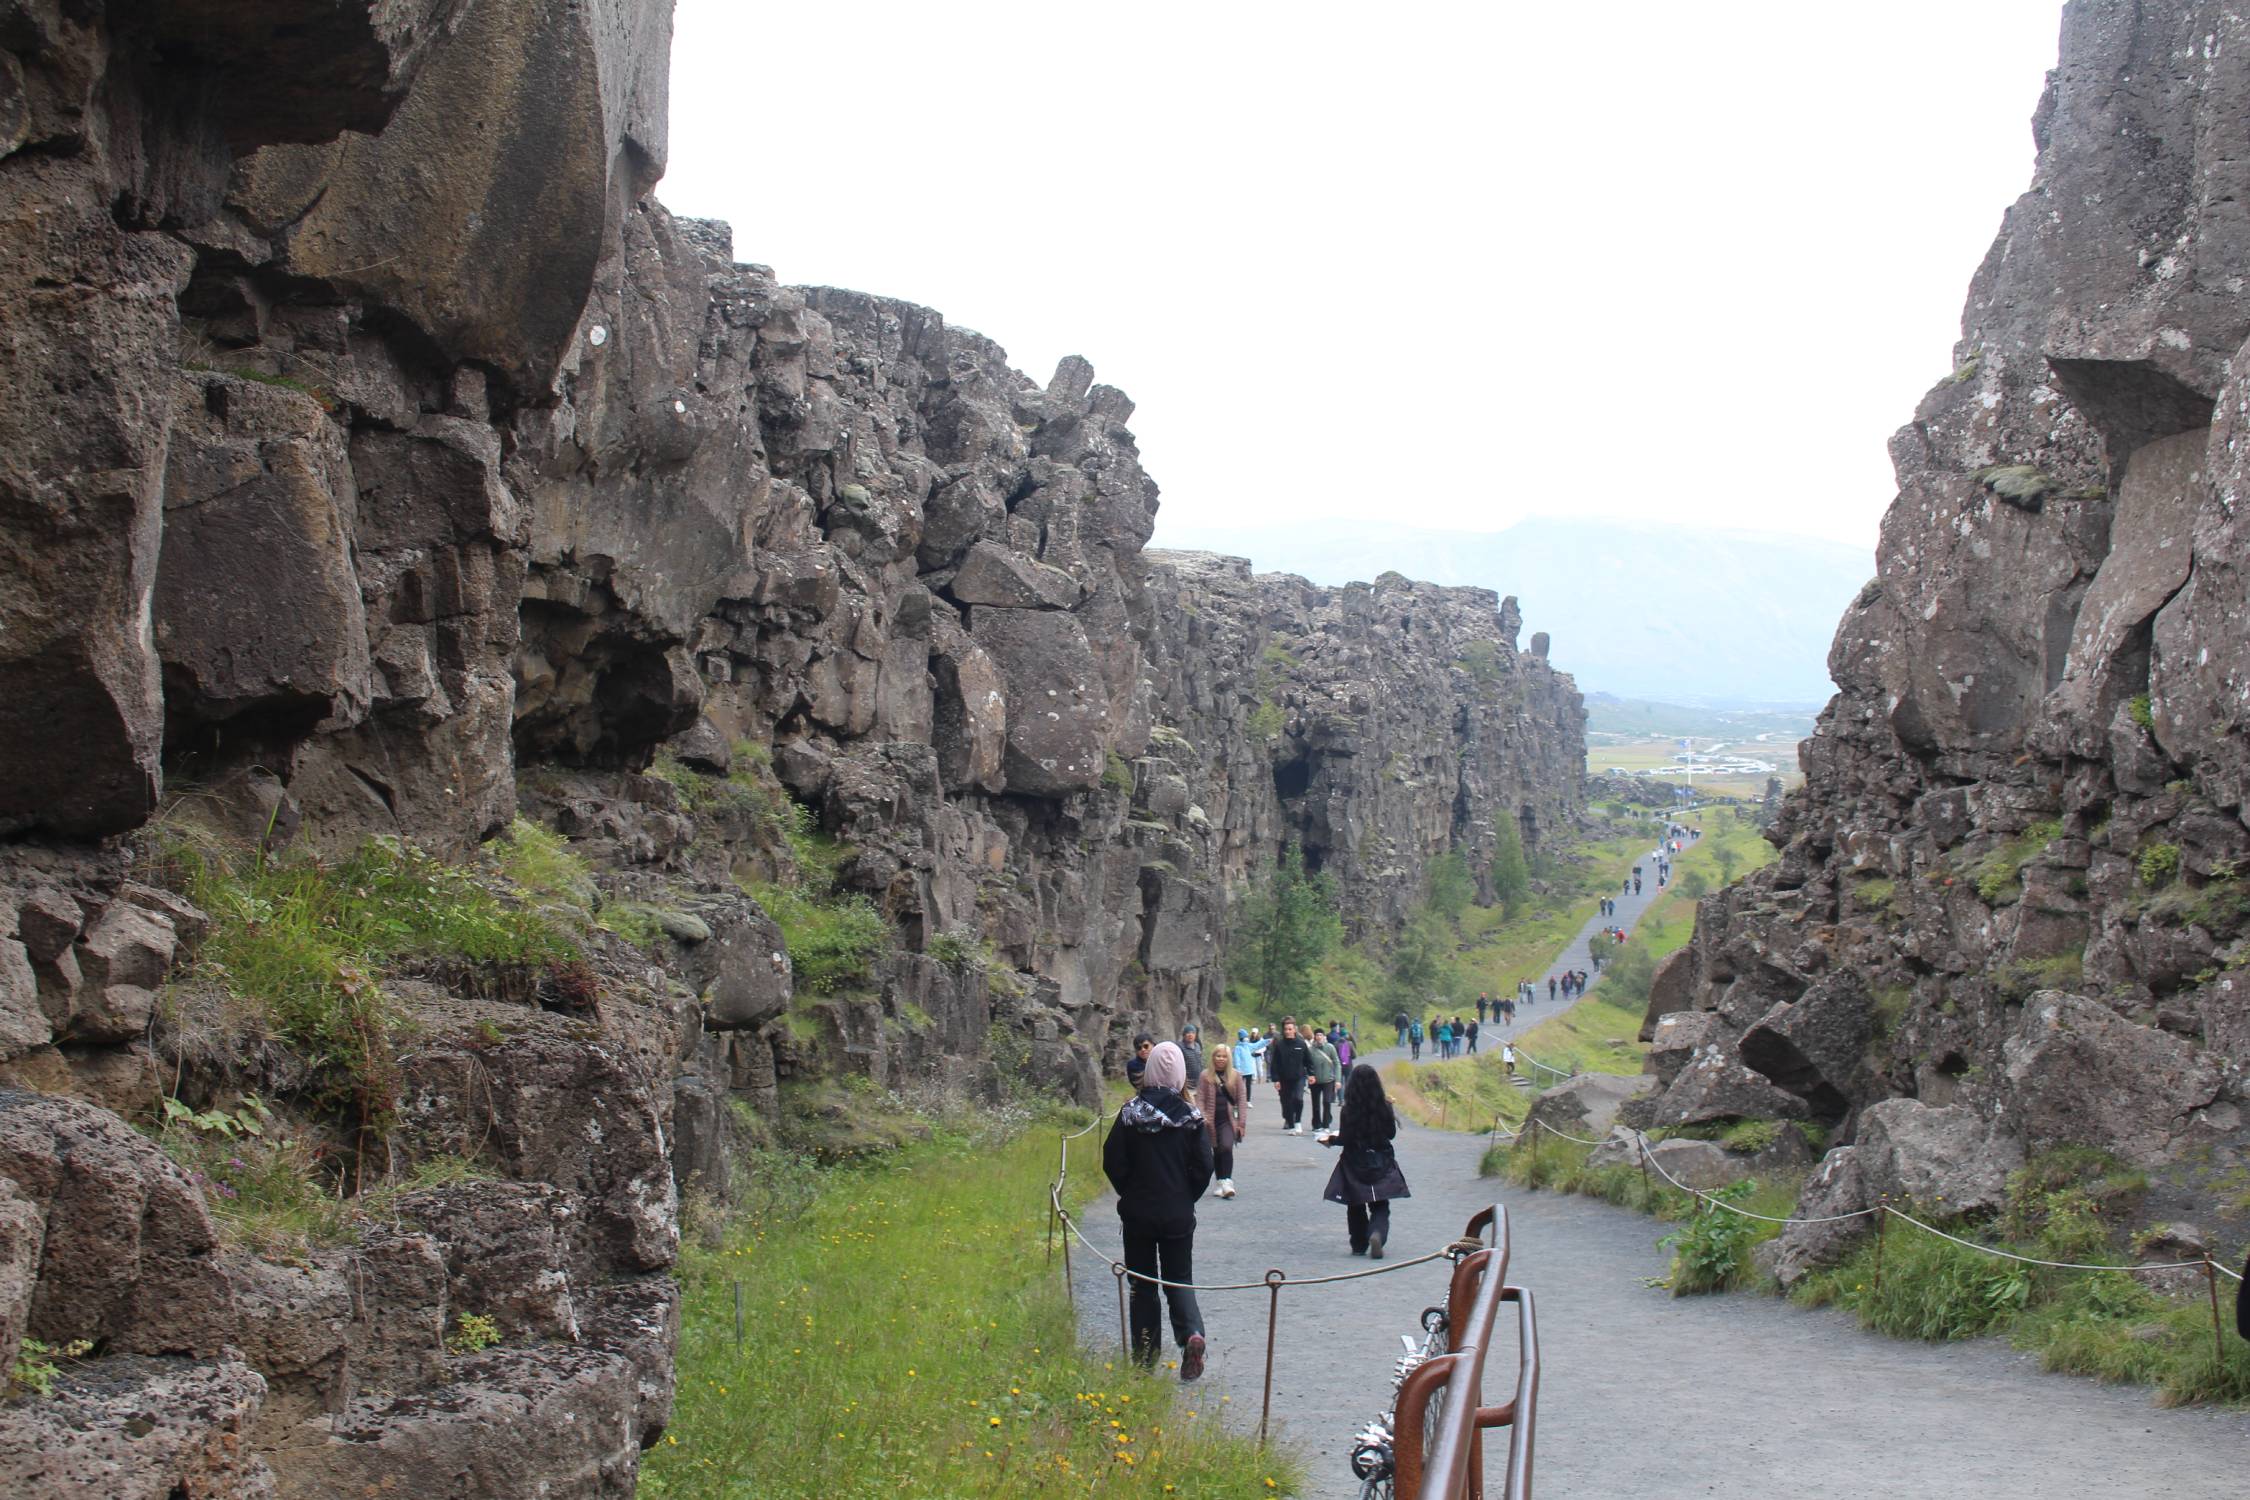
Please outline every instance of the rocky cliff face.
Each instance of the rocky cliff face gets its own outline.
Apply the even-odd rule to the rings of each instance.
[[[1971,1208],[1994,1201],[2007,1166],[2062,1144],[2093,1145],[2153,1172],[2157,1209],[2205,1220],[2250,1147],[2241,1112],[2250,1057],[2250,997],[2243,980],[2250,775],[2241,492],[2250,237],[2232,205],[2246,183],[2234,139],[2250,96],[2250,35],[2223,5],[2074,3],[2065,10],[2061,58],[2034,118],[2038,171],[1972,283],[1955,373],[1935,386],[1891,444],[1901,490],[1884,524],[1878,573],[1843,620],[1830,659],[1840,690],[1803,755],[1808,778],[1776,831],[1779,863],[1702,905],[1693,946],[1660,973],[1650,1017],[1665,1088],[1650,1117],[1665,1122],[1796,1112],[1839,1122],[1852,1134],[1808,1190],[1829,1212],[1889,1191]],[[1787,1249],[1785,1273],[1830,1246]]]
[[[0,761],[0,1283],[0,1370],[26,1338],[94,1346],[54,1398],[0,1412],[0,1487],[64,1495],[330,1495],[381,1483],[472,1495],[624,1493],[668,1416],[679,1188],[725,1193],[733,1101],[772,1117],[790,1085],[837,1073],[992,1088],[1008,1073],[1085,1100],[1132,1031],[1207,1015],[1219,996],[1230,890],[1291,837],[1340,881],[1353,922],[1378,933],[1418,895],[1429,858],[1459,847],[1479,866],[1502,816],[1535,845],[1573,820],[1583,766],[1578,695],[1494,595],[1400,580],[1325,590],[1219,558],[1144,554],[1157,497],[1127,427],[1133,404],[1072,358],[1042,388],[986,340],[910,303],[792,286],[735,259],[725,227],[675,219],[648,195],[662,168],[669,8],[662,0],[20,1],[0,10]],[[425,961],[379,976],[388,1013],[414,1041],[388,1060],[379,1127],[194,955],[214,918],[181,897],[150,821],[287,858],[339,859],[379,834],[458,860],[521,814],[566,834],[594,873],[564,904],[640,914],[631,942],[591,930],[584,964]],[[375,1231],[278,1264],[217,1230],[201,1183],[141,1132],[166,1090],[198,1110],[268,1099],[321,1139],[324,1182],[394,1184]],[[849,982],[813,984],[750,886],[808,872],[872,909],[888,941]],[[415,1163],[466,1162],[469,1180],[396,1192]],[[473,1311],[500,1342],[470,1350],[457,1331]]]

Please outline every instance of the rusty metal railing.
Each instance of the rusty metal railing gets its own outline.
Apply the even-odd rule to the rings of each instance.
[[[1487,1226],[1495,1230],[1494,1243],[1462,1258],[1454,1267],[1448,1293],[1448,1351],[1417,1366],[1400,1386],[1394,1410],[1395,1493],[1403,1500],[1483,1500],[1485,1492],[1484,1430],[1507,1427],[1509,1436],[1502,1500],[1530,1500],[1532,1481],[1535,1412],[1539,1374],[1534,1302],[1528,1289],[1505,1285],[1510,1243],[1505,1209],[1487,1208],[1470,1221],[1465,1239],[1481,1239]],[[1518,1353],[1515,1387],[1508,1400],[1497,1406],[1484,1405],[1484,1382],[1488,1356],[1499,1330],[1501,1305],[1514,1304]],[[1431,1403],[1442,1396],[1442,1407],[1434,1422],[1429,1417]]]

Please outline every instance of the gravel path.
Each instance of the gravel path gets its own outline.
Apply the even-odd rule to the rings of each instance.
[[[1677,1299],[1646,1284],[1668,1268],[1661,1223],[1591,1200],[1510,1189],[1476,1175],[1485,1137],[1402,1125],[1398,1152],[1415,1196],[1394,1204],[1391,1259],[1405,1260],[1445,1244],[1488,1202],[1504,1201],[1513,1229],[1510,1278],[1537,1298],[1542,1366],[1535,1473],[1537,1493],[1587,1500],[1693,1496],[1825,1498],[1964,1495],[1986,1500],[2040,1500],[2084,1490],[2163,1500],[2234,1500],[2250,1492],[2250,1413],[2154,1409],[2146,1392],[2049,1374],[1998,1340],[1929,1346],[1868,1334],[1836,1310],[1808,1311],[1755,1294]],[[1356,1500],[1347,1464],[1352,1435],[1389,1402],[1389,1372],[1422,1308],[1443,1299],[1447,1266],[1442,1261],[1340,1285],[1284,1288],[1274,1355],[1274,1433],[1306,1459],[1309,1500]],[[1236,1163],[1237,1199],[1200,1204],[1195,1266],[1199,1283],[1258,1282],[1270,1266],[1302,1278],[1369,1267],[1348,1253],[1342,1209],[1320,1199],[1335,1156],[1310,1138],[1283,1135],[1271,1086],[1260,1089]],[[1261,1290],[1206,1294],[1201,1300],[1212,1353],[1196,1412],[1254,1433],[1261,1401],[1268,1295]],[[1106,1263],[1080,1249],[1073,1260],[1083,1336],[1095,1351],[1122,1351],[1115,1280]],[[1611,918],[1594,918],[1546,973],[1583,965],[1587,938],[1612,919],[1630,928],[1658,893],[1651,880]],[[1120,1243],[1111,1199],[1088,1205],[1083,1229],[1111,1254]],[[1493,1354],[1488,1399],[1506,1390],[1516,1365],[1512,1340]],[[1072,1147],[1073,1171],[1099,1173],[1099,1132]],[[1543,998],[1520,1012],[1510,1036],[1568,1008]],[[1407,1055],[1392,1047],[1364,1059],[1382,1066]]]
[[[1538,1407],[1536,1489],[1545,1495],[1643,1500],[1663,1496],[1838,1497],[1957,1495],[2012,1500],[2103,1490],[2153,1500],[2237,1500],[2250,1491],[2250,1413],[2153,1408],[2147,1392],[2043,1373],[2031,1359],[1992,1339],[1936,1347],[1864,1333],[1845,1315],[1751,1295],[1675,1299],[1645,1283],[1666,1270],[1661,1223],[1590,1200],[1511,1189],[1512,1279],[1537,1297],[1543,1378]],[[1343,1285],[1284,1289],[1275,1358],[1274,1411],[1278,1436],[1305,1457],[1309,1500],[1353,1500],[1347,1460],[1352,1433],[1388,1401],[1390,1368],[1422,1307],[1443,1298],[1443,1262]],[[1269,1094],[1237,1159],[1238,1198],[1199,1205],[1198,1281],[1257,1281],[1270,1265],[1303,1277],[1366,1267],[1347,1253],[1342,1208],[1319,1201],[1334,1155],[1310,1139],[1283,1135]],[[1500,1187],[1475,1175],[1482,1137],[1403,1126],[1399,1152],[1415,1196],[1394,1206],[1392,1257],[1402,1260],[1445,1243]],[[1268,1297],[1262,1292],[1208,1294],[1202,1301],[1213,1354],[1197,1410],[1256,1431]],[[1081,1250],[1074,1261],[1084,1337],[1097,1352],[1120,1349],[1114,1280],[1107,1267]],[[1105,1199],[1088,1207],[1085,1230],[1097,1245],[1118,1245],[1115,1215]],[[1494,1350],[1492,1391],[1504,1391],[1515,1367],[1513,1346]],[[1074,1170],[1099,1171],[1095,1135],[1073,1149]]]

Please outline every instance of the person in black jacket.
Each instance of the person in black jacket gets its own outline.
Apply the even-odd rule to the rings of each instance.
[[[1269,1074],[1275,1081],[1280,1096],[1284,1133],[1304,1134],[1302,1122],[1306,1083],[1313,1070],[1313,1059],[1309,1044],[1299,1033],[1294,1018],[1284,1017],[1282,1035],[1270,1046],[1267,1062]]]
[[[1411,1196],[1395,1155],[1396,1118],[1375,1067],[1356,1063],[1346,1083],[1339,1128],[1320,1140],[1340,1148],[1340,1156],[1324,1194],[1326,1200],[1347,1205],[1347,1228],[1352,1254],[1381,1260],[1390,1230],[1390,1200]]]
[[[1138,1092],[1121,1107],[1102,1149],[1104,1172],[1117,1194],[1126,1268],[1133,1273],[1129,1307],[1130,1343],[1135,1361],[1153,1368],[1160,1343],[1157,1279],[1174,1284],[1163,1287],[1175,1339],[1182,1351],[1179,1370],[1182,1381],[1196,1380],[1204,1370],[1206,1340],[1198,1303],[1188,1284],[1193,1280],[1192,1249],[1196,1220],[1194,1205],[1211,1182],[1214,1166],[1213,1142],[1200,1111],[1179,1093],[1185,1082],[1185,1061],[1178,1046],[1167,1041],[1151,1049]]]

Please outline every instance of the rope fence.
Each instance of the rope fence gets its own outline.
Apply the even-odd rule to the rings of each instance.
[[[2224,1340],[2217,1293],[2218,1276],[2241,1284],[2245,1277],[2205,1255],[2197,1259],[2128,1265],[2065,1262],[2024,1255],[1977,1242],[1943,1230],[1883,1201],[1859,1210],[1834,1215],[1777,1217],[1749,1210],[1679,1180],[1655,1157],[1645,1133],[1635,1128],[1631,1136],[1644,1176],[1652,1170],[1670,1186],[1705,1207],[1719,1209],[1739,1217],[1782,1226],[1832,1224],[1873,1216],[1876,1220],[1875,1286],[1881,1287],[1884,1230],[1893,1218],[1968,1250],[1999,1259],[2053,1270],[2131,1275],[2170,1271],[2200,1271],[2205,1278],[2210,1301],[2215,1358],[2224,1363]],[[1512,1142],[1534,1137],[1540,1132],[1590,1148],[1606,1144],[1569,1134],[1537,1119],[1528,1120],[1524,1130],[1508,1136]],[[1501,1134],[1495,1119],[1495,1135]]]

